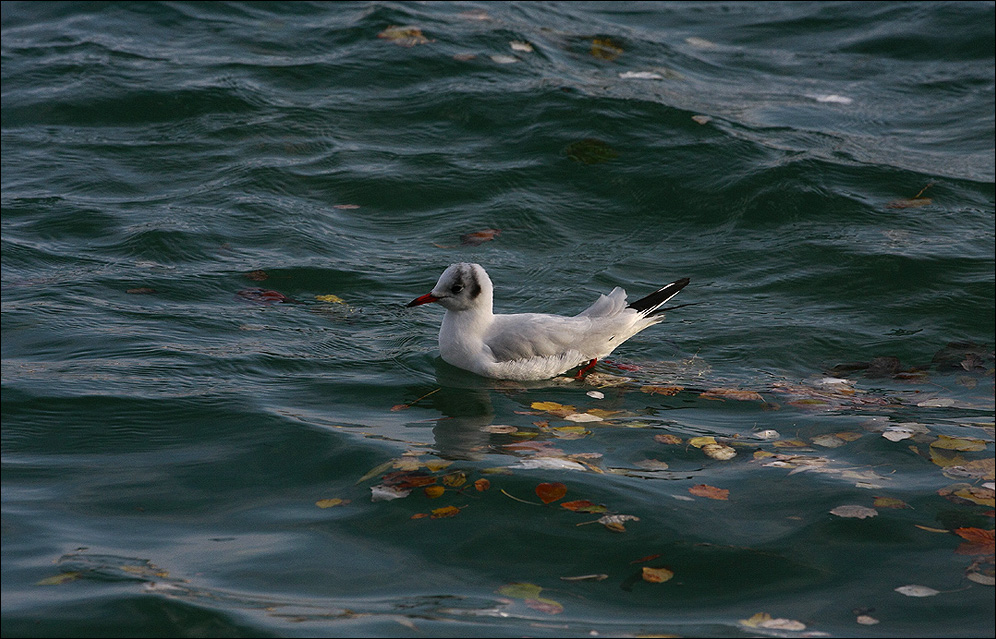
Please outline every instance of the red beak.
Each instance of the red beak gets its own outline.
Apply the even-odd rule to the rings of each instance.
[[[437,302],[440,299],[436,297],[430,293],[419,297],[407,304],[406,307],[411,307],[429,303]]]

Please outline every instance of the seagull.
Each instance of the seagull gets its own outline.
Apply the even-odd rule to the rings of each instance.
[[[548,379],[583,365],[577,375],[579,379],[623,342],[639,332],[663,320],[664,304],[689,283],[689,278],[679,279],[636,301],[626,305],[627,294],[622,288],[616,287],[607,295],[602,295],[588,308],[573,317],[541,313],[499,314],[493,313],[493,283],[484,268],[476,263],[455,263],[446,269],[430,292],[411,301],[407,308],[437,302],[446,309],[439,332],[439,348],[442,359],[452,365],[489,378],[524,381]]]

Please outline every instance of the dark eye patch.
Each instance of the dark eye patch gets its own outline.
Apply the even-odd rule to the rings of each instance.
[[[450,289],[451,293],[455,294],[459,294],[464,288],[463,286],[459,284],[455,284]]]

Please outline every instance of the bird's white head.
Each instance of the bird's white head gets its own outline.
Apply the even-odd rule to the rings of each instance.
[[[491,311],[493,302],[493,285],[484,268],[477,263],[457,263],[448,267],[442,274],[431,292],[414,300],[406,306],[410,307],[428,303],[437,302],[448,310],[456,311],[477,310]]]

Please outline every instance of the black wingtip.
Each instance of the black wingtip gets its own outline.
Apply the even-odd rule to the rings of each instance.
[[[682,278],[665,286],[650,294],[629,304],[628,307],[648,315],[654,314],[664,304],[690,283],[690,278]]]

